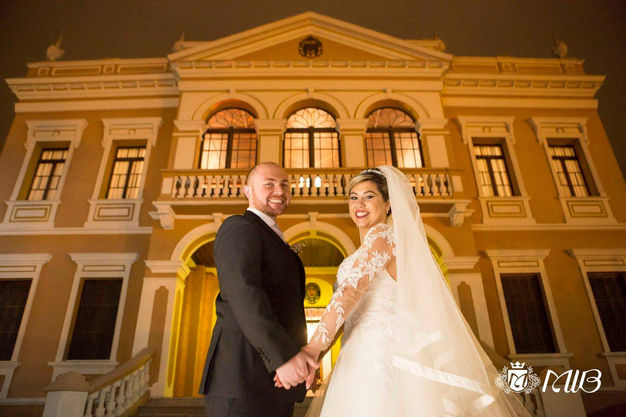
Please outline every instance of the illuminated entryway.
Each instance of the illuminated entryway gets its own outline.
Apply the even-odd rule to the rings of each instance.
[[[315,230],[310,230],[294,236],[288,241],[292,245],[296,243],[304,246],[299,255],[305,267],[306,277],[305,297],[304,304],[307,323],[307,331],[309,339],[313,335],[322,315],[334,292],[333,285],[336,279],[337,269],[347,254],[346,250],[336,238],[329,234]],[[321,381],[329,374],[336,360],[340,346],[339,339],[333,346],[330,351],[325,354],[321,360],[320,367],[317,372],[317,376]]]

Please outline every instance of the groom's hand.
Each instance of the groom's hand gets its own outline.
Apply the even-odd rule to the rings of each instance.
[[[282,387],[288,390],[292,387],[297,385],[307,380],[310,374],[310,370],[313,369],[313,373],[319,366],[316,360],[301,350],[299,353],[294,356],[284,364],[277,368],[275,377],[274,378],[276,387]]]

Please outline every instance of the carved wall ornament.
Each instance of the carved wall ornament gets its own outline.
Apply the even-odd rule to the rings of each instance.
[[[323,48],[322,44],[320,40],[310,35],[304,39],[300,41],[299,46],[299,54],[304,57],[309,58],[313,58],[321,56],[323,52]]]

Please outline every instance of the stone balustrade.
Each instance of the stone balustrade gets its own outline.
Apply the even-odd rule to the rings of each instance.
[[[175,199],[205,199],[244,198],[243,187],[246,181],[247,171],[239,170],[165,170],[163,174],[163,182],[162,195]],[[291,195],[295,198],[305,198],[309,197],[324,198],[347,198],[347,186],[352,178],[362,170],[358,169],[334,168],[336,169],[287,169],[291,188]],[[453,193],[452,181],[449,171],[444,169],[402,169],[408,178],[417,197],[428,197],[451,198]]]
[[[141,351],[134,357],[110,372],[99,377],[88,383],[85,377],[75,372],[69,372],[58,376],[52,384],[44,389],[47,393],[43,417],[112,417],[132,414],[138,406],[146,402],[149,397],[149,371],[154,352],[150,347]]]

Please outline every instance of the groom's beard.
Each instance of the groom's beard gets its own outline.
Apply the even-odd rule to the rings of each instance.
[[[289,204],[290,198],[283,196],[270,196],[264,201],[260,201],[255,198],[253,199],[254,205],[253,207],[270,216],[275,217],[285,212]],[[271,200],[279,200],[283,202],[274,201]]]

